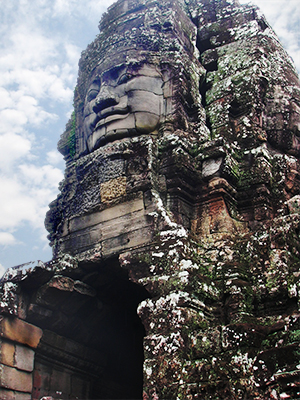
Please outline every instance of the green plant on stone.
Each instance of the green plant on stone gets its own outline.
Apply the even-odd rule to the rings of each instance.
[[[75,109],[72,113],[71,118],[71,128],[70,133],[68,139],[68,143],[69,153],[72,159],[73,158],[74,158],[76,151],[76,116]]]
[[[75,102],[76,97],[78,94],[78,90],[77,85],[74,90],[73,111],[71,115],[70,122],[70,130],[68,138],[68,143],[69,153],[72,159],[73,159],[76,153],[76,109]]]
[[[290,333],[290,340],[292,343],[299,342],[300,342],[300,330],[296,330],[291,332]]]

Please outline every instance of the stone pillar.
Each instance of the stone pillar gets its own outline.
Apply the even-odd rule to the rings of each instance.
[[[1,315],[0,318],[0,396],[1,400],[31,400],[34,364],[35,350],[42,336],[42,331],[41,329],[18,318],[9,316]]]

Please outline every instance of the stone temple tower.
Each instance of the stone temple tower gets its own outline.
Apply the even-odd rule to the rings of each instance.
[[[45,221],[54,258],[48,263],[31,263],[8,270],[0,282],[0,397],[7,400],[74,399],[141,399],[145,400],[186,399],[276,399],[300,397],[299,345],[300,341],[299,281],[300,249],[300,83],[294,66],[272,29],[256,7],[240,4],[235,0],[118,0],[103,16],[99,26],[100,33],[82,54],[79,63],[79,74],[74,97],[74,111],[58,144],[66,162],[65,176],[58,197],[50,205]]]

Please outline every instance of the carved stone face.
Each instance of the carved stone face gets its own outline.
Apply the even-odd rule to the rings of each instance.
[[[158,68],[148,63],[141,66],[131,65],[123,65],[109,69],[105,71],[101,71],[101,65],[96,69],[90,81],[85,100],[84,113],[84,134],[88,149],[90,152],[110,141],[122,138],[144,134],[157,133],[163,112],[163,80]]]

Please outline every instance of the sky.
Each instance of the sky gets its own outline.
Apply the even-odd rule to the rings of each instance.
[[[44,219],[50,202],[54,200],[58,193],[58,183],[63,180],[64,162],[56,146],[72,111],[73,91],[76,83],[80,54],[98,33],[98,24],[102,14],[114,0],[0,0],[0,205],[0,277],[8,267],[36,260],[49,261],[52,256],[44,226]],[[254,0],[250,2],[259,6],[300,71],[300,0]],[[239,1],[244,4],[249,1]]]

